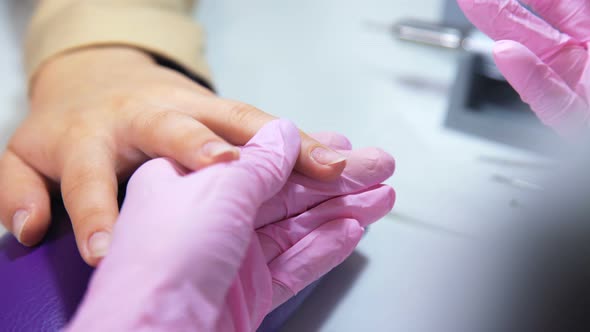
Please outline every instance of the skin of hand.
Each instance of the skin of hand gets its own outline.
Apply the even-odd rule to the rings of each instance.
[[[342,178],[327,186],[308,178],[309,187],[302,185],[301,179],[285,182],[296,157],[299,136],[295,127],[284,120],[278,120],[264,127],[243,150],[240,161],[216,165],[195,173],[187,173],[181,166],[162,158],[145,163],[131,178],[119,221],[116,225],[112,249],[95,272],[86,295],[68,330],[175,330],[253,331],[267,313],[338,264],[351,253],[362,235],[363,227],[385,215],[393,207],[394,193],[390,187],[377,184],[393,174],[394,160],[385,153],[375,149],[367,158],[367,151],[349,151],[349,162]],[[282,204],[287,209],[268,209],[272,204]],[[314,206],[301,213],[287,212],[302,210],[308,203]],[[256,222],[266,224],[255,231]]]
[[[13,136],[0,161],[0,220],[24,245],[35,245],[42,239],[50,223],[50,192],[60,190],[74,229],[80,254],[89,265],[96,265],[107,251],[111,240],[111,231],[118,214],[117,185],[148,159],[158,157],[170,157],[192,171],[214,163],[239,159],[239,150],[233,145],[243,145],[266,123],[275,118],[245,103],[222,99],[180,74],[157,64],[151,57],[141,51],[123,47],[105,47],[78,50],[55,58],[42,67],[34,79],[30,93],[30,113]],[[301,132],[302,140],[300,153],[295,169],[313,178],[329,180],[338,176],[346,165],[345,157]]]
[[[587,135],[590,115],[590,57],[589,53],[590,31],[590,2],[582,0],[458,0],[459,4],[469,19],[481,30],[495,40],[494,57],[498,67],[508,81],[545,124],[553,128],[564,137],[574,139]]]

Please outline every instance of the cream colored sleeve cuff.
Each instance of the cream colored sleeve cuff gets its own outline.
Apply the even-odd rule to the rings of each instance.
[[[77,49],[95,46],[124,45],[138,48],[171,62],[191,74],[210,83],[210,73],[204,58],[204,39],[203,32],[199,25],[192,21],[188,12],[188,6],[179,6],[175,8],[159,5],[159,1],[95,1],[87,0],[83,1],[43,0],[50,3],[54,1],[62,6],[49,6],[42,3],[32,19],[25,45],[25,61],[29,82],[31,82],[36,72],[46,61],[59,54]]]

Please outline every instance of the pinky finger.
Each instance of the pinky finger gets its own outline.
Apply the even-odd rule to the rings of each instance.
[[[306,236],[269,264],[273,285],[273,294],[272,309],[276,308],[310,284],[315,281],[341,263],[351,254],[360,240],[364,230],[355,219],[339,219],[324,224]]]

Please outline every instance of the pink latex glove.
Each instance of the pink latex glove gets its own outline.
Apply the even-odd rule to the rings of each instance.
[[[544,123],[565,137],[577,137],[588,132],[590,110],[590,76],[588,43],[590,39],[590,2],[586,0],[520,0],[538,15],[528,10],[516,0],[457,0],[467,16],[477,27],[496,41],[494,55],[497,66],[509,82]]]
[[[393,171],[393,161],[387,154],[375,149],[364,151],[365,159],[351,151],[348,163],[355,172],[366,171],[361,175],[349,174],[330,184],[321,184],[295,174],[277,195],[272,196],[294,159],[289,154],[296,150],[299,137],[293,126],[278,121],[265,128],[243,149],[241,161],[211,167],[197,173],[186,175],[167,160],[157,159],[143,165],[130,181],[127,197],[117,224],[111,250],[93,277],[89,290],[69,330],[202,330],[245,331],[255,329],[269,310],[281,303],[338,264],[351,253],[361,236],[363,226],[378,219],[391,209],[394,196],[390,187],[375,185],[389,177]],[[271,197],[259,210],[255,221],[255,208]],[[254,232],[254,224],[267,225]]]
[[[394,159],[382,150],[375,148],[352,149],[350,142],[344,136],[332,133],[312,134],[313,138],[347,156],[347,164],[340,177],[334,181],[328,182],[315,180],[295,172],[289,178],[286,184],[279,193],[262,205],[256,220],[257,233],[267,261],[270,262],[284,252],[278,261],[293,262],[275,269],[275,280],[273,294],[273,309],[284,302],[337,265],[352,253],[360,238],[349,239],[346,246],[332,246],[330,242],[339,240],[335,233],[331,241],[326,237],[326,242],[317,242],[304,250],[300,250],[301,243],[294,246],[300,238],[307,237],[306,241],[317,237],[313,230],[326,223],[330,223],[344,233],[344,226],[340,220],[348,217],[363,227],[380,219],[392,209],[396,194],[389,186],[378,185],[393,175],[395,167]],[[331,264],[317,264],[330,259],[334,259]],[[292,253],[298,254],[297,260],[292,260]],[[283,222],[276,222],[284,218],[289,218]]]

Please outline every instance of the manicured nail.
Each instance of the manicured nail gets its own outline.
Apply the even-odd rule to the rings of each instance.
[[[96,258],[104,257],[107,253],[109,249],[111,241],[111,236],[108,232],[100,231],[93,234],[90,238],[88,244],[89,250],[92,257],[98,257]]]
[[[201,153],[205,155],[210,158],[216,158],[220,156],[229,154],[234,155],[238,153],[238,149],[231,145],[224,142],[215,141],[209,142],[202,146]]]
[[[312,159],[318,163],[323,165],[327,165],[327,166],[336,164],[346,160],[347,158],[343,155],[333,150],[327,148],[321,147],[317,147],[311,151],[311,155]]]
[[[16,211],[13,217],[13,232],[16,237],[18,241],[22,243],[22,241],[21,237],[26,224],[30,216],[30,213],[26,210],[21,209]]]

